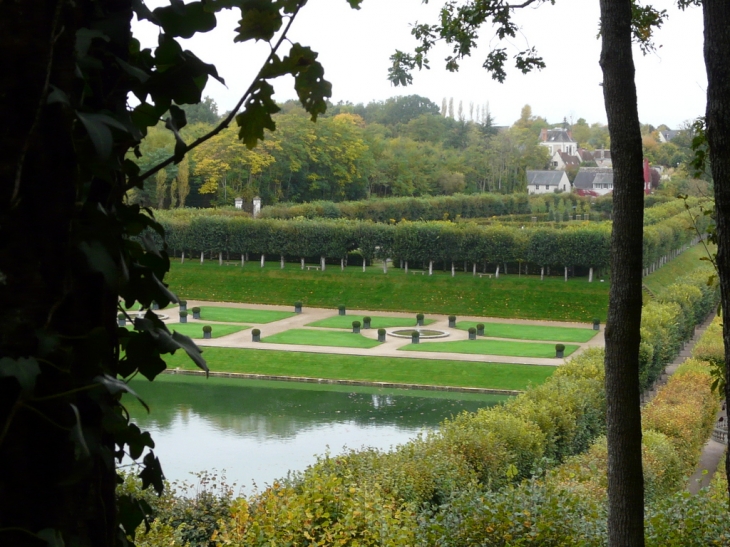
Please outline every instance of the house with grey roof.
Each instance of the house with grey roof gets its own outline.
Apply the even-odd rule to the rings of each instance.
[[[539,144],[548,148],[550,156],[554,156],[558,152],[563,152],[571,155],[575,155],[578,148],[577,143],[572,137],[571,131],[566,129],[542,129]]]
[[[661,131],[658,131],[658,139],[661,143],[665,143],[669,142],[682,132],[681,130],[665,130]]]
[[[551,162],[551,167],[558,170],[563,170],[567,167],[568,168],[573,168],[577,169],[581,162],[579,157],[564,152],[558,151],[553,156]]]
[[[599,196],[607,194],[613,191],[613,170],[608,168],[581,168],[573,182],[573,187],[576,192],[581,195],[588,195]]]
[[[557,192],[569,192],[571,188],[569,180],[565,171],[559,170],[545,171],[527,170],[527,188],[528,194],[541,194]]]

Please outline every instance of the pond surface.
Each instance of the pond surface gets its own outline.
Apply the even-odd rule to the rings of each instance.
[[[465,411],[472,411],[501,402],[505,397],[485,395],[294,383],[167,375],[160,375],[153,383],[143,380],[132,381],[132,387],[152,409],[149,415],[137,401],[124,399],[134,421],[144,430],[151,431],[166,477],[170,480],[194,480],[191,473],[206,470],[225,470],[227,479],[249,492],[253,482],[260,487],[286,475],[288,470],[302,470],[316,461],[317,455],[342,453],[343,448],[377,447],[384,450],[407,441],[423,431],[435,428],[444,419]]]

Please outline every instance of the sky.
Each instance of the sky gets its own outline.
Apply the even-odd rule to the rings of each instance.
[[[289,38],[317,51],[325,70],[325,78],[333,84],[332,102],[365,103],[384,100],[397,95],[417,94],[429,98],[440,106],[443,99],[454,98],[455,108],[461,100],[468,119],[469,105],[488,105],[497,125],[510,125],[517,120],[524,105],[530,104],[533,114],[547,119],[549,123],[585,119],[590,123],[606,123],[599,64],[600,42],[598,38],[599,0],[557,0],[555,5],[545,4],[520,10],[516,18],[521,33],[507,44],[509,53],[535,46],[548,66],[541,71],[524,75],[512,67],[504,84],[497,83],[481,66],[491,46],[499,44],[489,27],[483,30],[479,48],[470,59],[463,61],[459,73],[451,73],[442,68],[449,48],[440,46],[430,55],[431,69],[415,73],[413,86],[395,88],[387,80],[390,55],[397,49],[411,51],[417,44],[410,34],[412,23],[436,23],[440,1],[433,0],[425,6],[421,0],[364,0],[360,10],[353,10],[345,0],[310,0],[294,22]],[[635,47],[636,78],[640,120],[655,126],[665,124],[674,130],[686,122],[704,114],[707,83],[702,52],[702,13],[698,7],[679,12],[670,0],[654,0],[655,7],[668,10],[669,17],[656,36],[657,51],[645,56]],[[215,64],[226,86],[211,79],[204,93],[216,101],[221,112],[231,109],[250,83],[269,51],[268,44],[233,44],[238,16],[230,11],[219,14],[218,26],[214,31],[182,41],[204,61]],[[155,28],[143,21],[132,26],[144,47],[155,47],[157,36]],[[296,98],[292,80],[283,78],[274,85],[278,102]],[[148,4],[152,7],[166,4],[166,0],[149,0]]]

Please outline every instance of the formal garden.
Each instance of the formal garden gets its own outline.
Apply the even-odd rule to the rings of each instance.
[[[504,404],[445,420],[439,429],[388,451],[357,449],[338,456],[322,456],[317,463],[242,498],[226,485],[205,483],[191,496],[170,495],[149,500],[158,515],[149,534],[138,537],[142,545],[205,543],[211,538],[224,545],[305,544],[346,544],[356,536],[361,545],[603,545],[605,541],[606,482],[605,399],[603,384],[603,349],[589,346],[602,334],[608,283],[590,282],[584,278],[554,279],[514,272],[490,280],[462,272],[453,278],[450,271],[413,276],[396,267],[384,277],[380,266],[334,268],[323,272],[259,262],[239,267],[189,261],[173,263],[171,287],[192,300],[247,301],[255,293],[281,309],[257,309],[200,303],[199,319],[180,326],[186,328],[208,326],[221,337],[205,342],[204,353],[213,371],[271,376],[316,377],[353,381],[479,387],[521,392]],[[711,390],[713,367],[723,359],[720,327],[712,325],[695,347],[695,358],[685,361],[667,381],[661,374],[718,303],[718,290],[707,284],[710,266],[698,260],[703,250],[697,245],[671,259],[645,278],[640,369],[642,388],[649,396],[643,410],[643,455],[647,500],[647,544],[654,546],[706,545],[730,540],[730,531],[721,501],[726,477],[720,471],[709,488],[692,497],[683,491],[715,422],[720,397]],[[378,342],[378,332],[419,328],[448,331],[458,339],[402,340],[394,352],[410,358],[369,354],[393,342]],[[168,359],[168,367],[183,370],[195,367],[177,354]],[[551,359],[554,365],[527,365],[529,357]],[[556,346],[562,346],[566,358],[580,348],[575,358],[555,359]],[[513,363],[489,363],[490,355],[508,357]],[[383,279],[398,286],[386,297]],[[122,488],[140,488],[130,477]],[[449,354],[446,359],[430,358],[441,351]],[[693,521],[691,531],[677,523]],[[479,361],[451,359],[454,354]],[[335,352],[318,353],[317,345]],[[237,336],[242,347],[230,347]],[[306,315],[317,309],[316,321]],[[556,321],[574,321],[569,327]],[[427,351],[428,358],[413,357]]]

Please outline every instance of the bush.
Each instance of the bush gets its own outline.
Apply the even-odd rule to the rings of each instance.
[[[193,313],[200,313],[201,309],[200,307],[193,307],[192,310]]]
[[[294,307],[298,308],[302,307],[302,302],[300,301],[298,301],[294,303]]]
[[[471,327],[468,329],[468,333],[474,335],[472,334],[476,334],[476,329],[475,327]]]
[[[338,308],[339,311],[344,311],[346,310],[346,306],[344,305],[339,305]]]
[[[456,317],[455,315],[451,315],[448,317],[449,321],[456,321]]]
[[[555,348],[557,352],[563,352],[565,349],[565,345],[563,344],[556,344]]]
[[[360,328],[361,326],[361,322],[356,320],[352,322],[352,327],[355,328]]]
[[[599,325],[600,323],[600,319],[595,317],[592,320],[593,325]]]
[[[186,317],[188,316],[188,312],[186,311],[180,311],[179,314],[180,317]]]
[[[117,315],[117,319],[120,320],[126,320],[126,315],[124,313],[120,313]]]
[[[379,335],[385,335],[386,333],[386,329],[382,328],[379,328],[377,332],[378,332]]]
[[[253,336],[259,336],[261,333],[260,329],[256,328],[251,331]]]
[[[424,314],[422,313],[418,313],[416,317],[418,321],[419,320],[420,321],[424,319]]]
[[[363,319],[363,322],[366,323],[370,323],[371,321],[371,317],[367,316],[366,315]]]
[[[210,326],[206,325],[202,327],[203,332],[206,333],[211,333],[212,331],[212,327]]]
[[[180,300],[179,303],[180,306],[185,306],[187,305],[187,301],[185,300]]]

